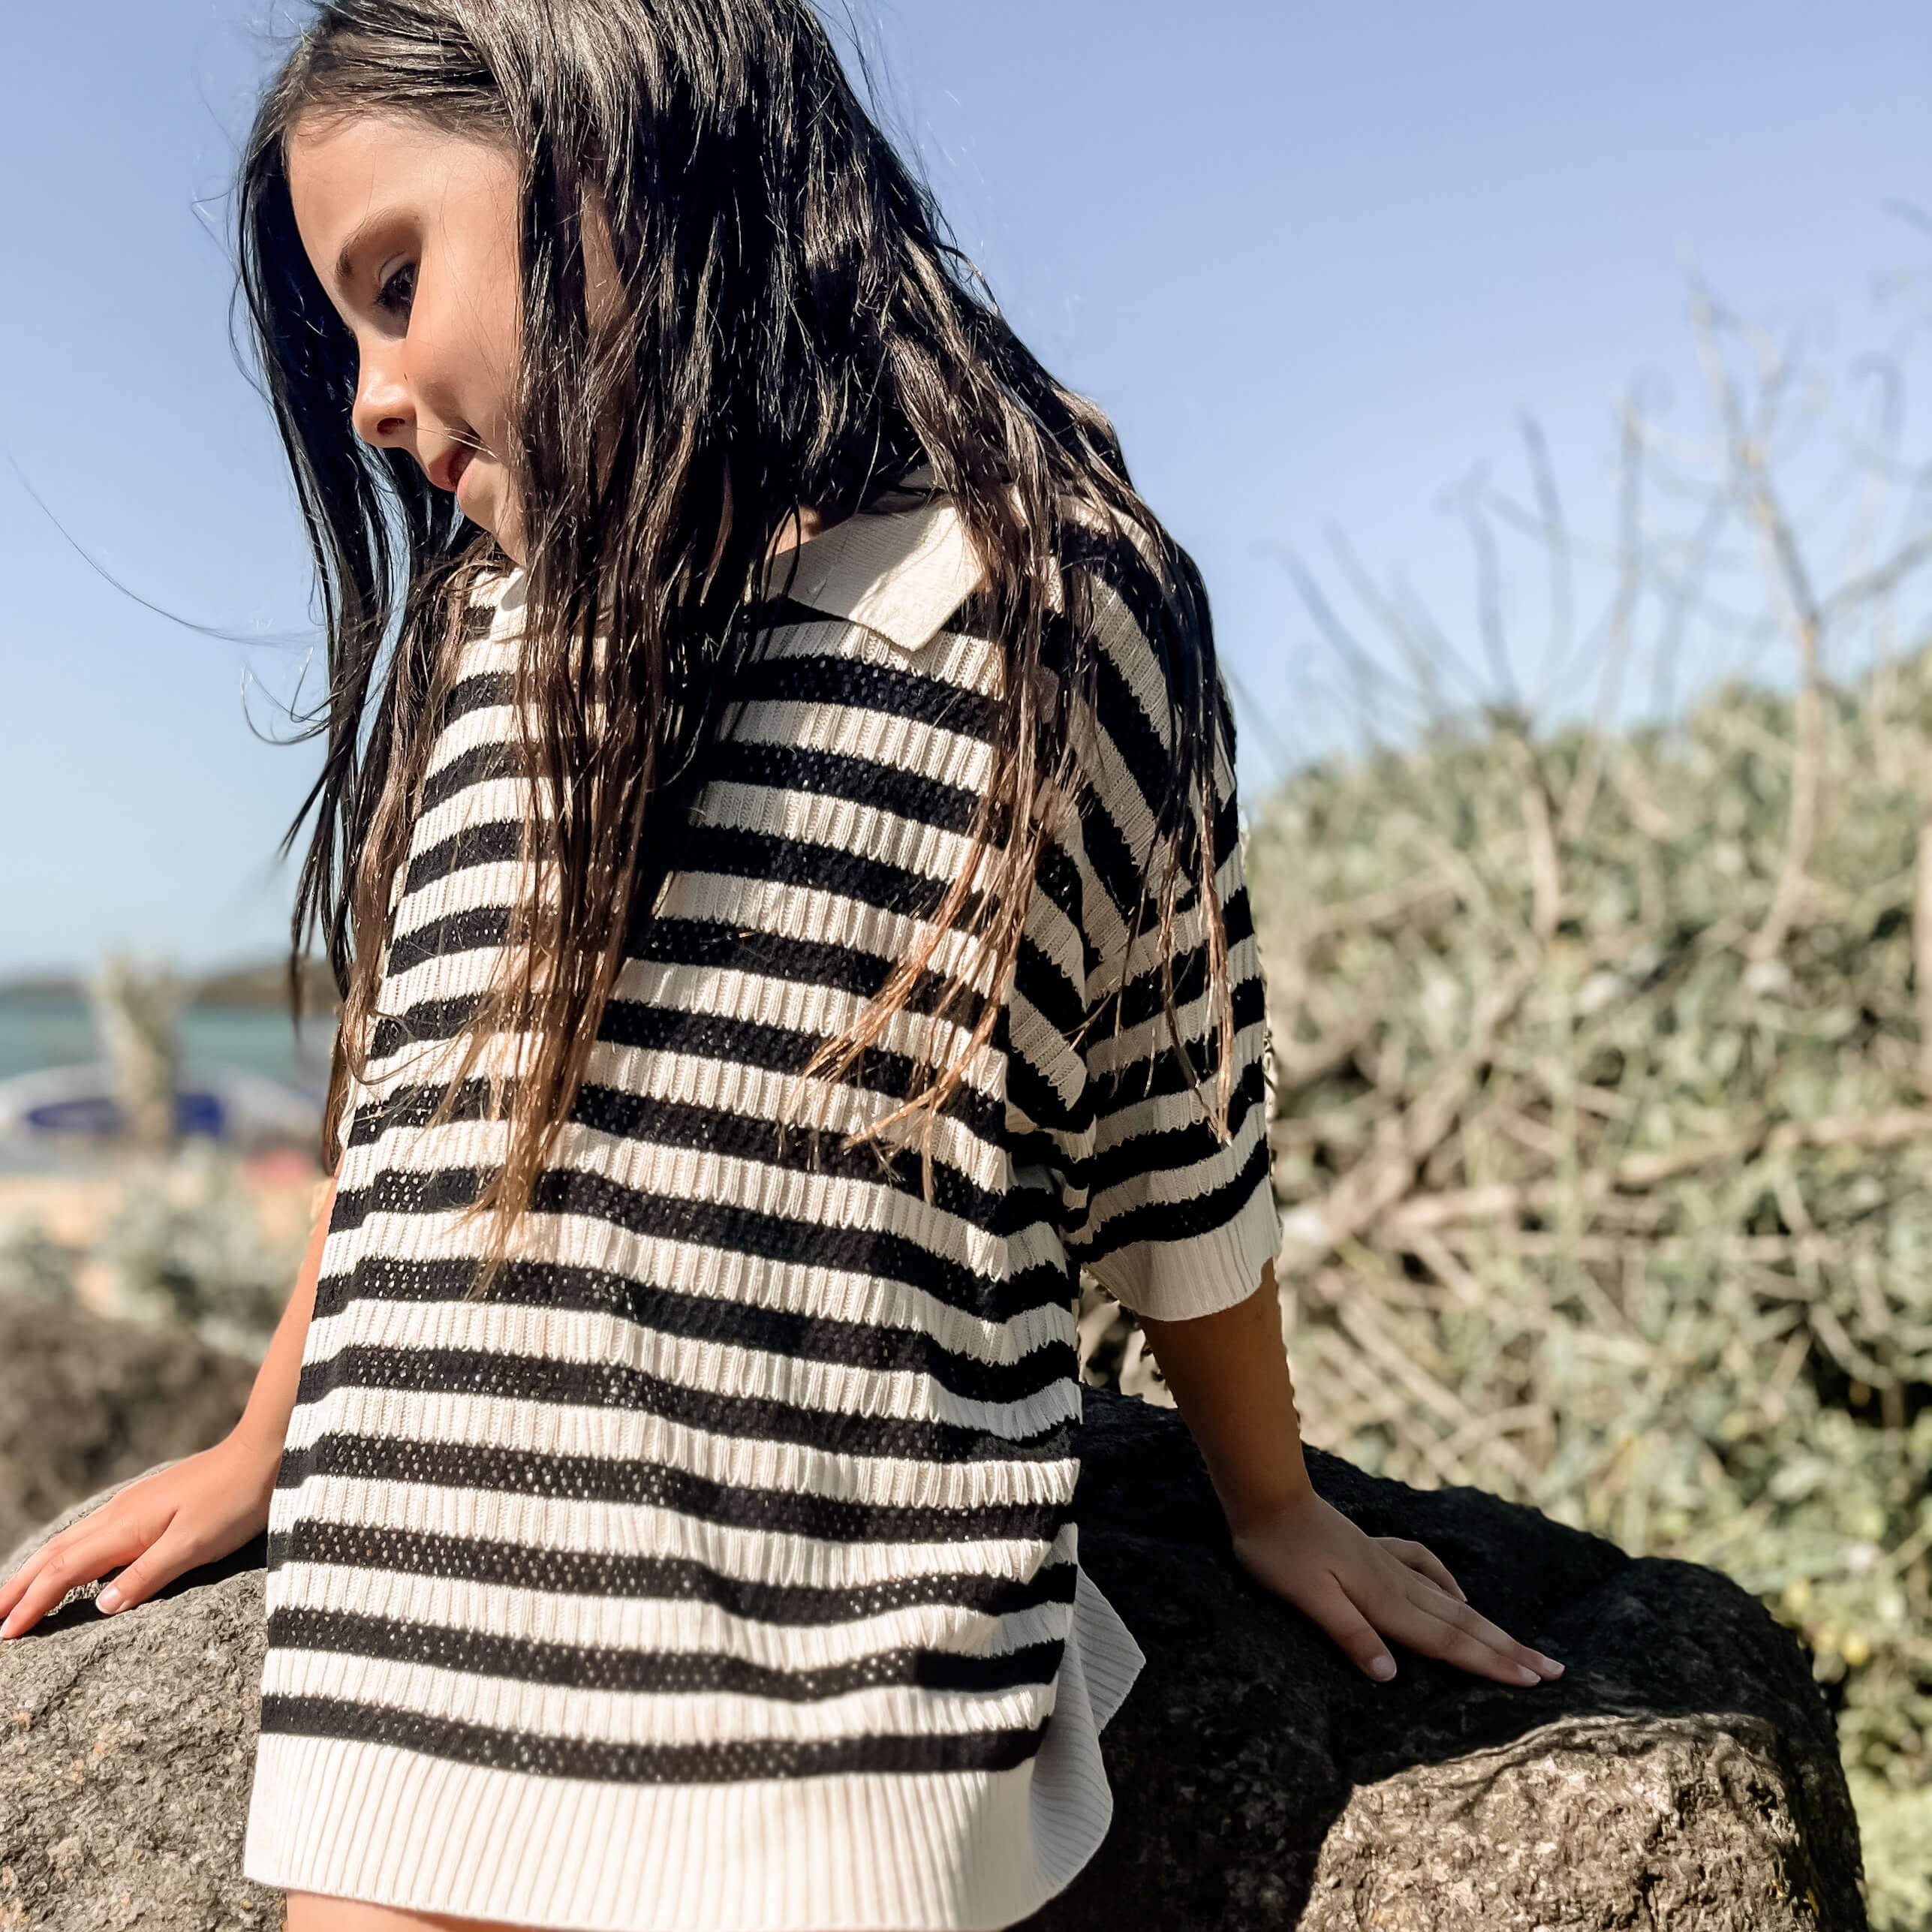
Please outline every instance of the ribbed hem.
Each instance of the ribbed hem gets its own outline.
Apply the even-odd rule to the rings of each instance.
[[[1263,1267],[1279,1253],[1281,1236],[1279,1212],[1270,1178],[1265,1173],[1246,1202],[1229,1220],[1200,1235],[1181,1239],[1150,1241],[1126,1245],[1087,1265],[1114,1299],[1135,1313],[1159,1320],[1193,1320],[1238,1305],[1256,1291]]]
[[[989,1932],[1023,1919],[1071,1881],[1105,1837],[1112,1810],[1097,1736],[1133,1683],[1145,1659],[1112,1607],[1082,1572],[1053,1714],[1034,1759],[1008,1771],[919,1774],[871,1774],[697,1786],[639,1786],[546,1777],[454,1762],[364,1741],[281,1735],[260,1738],[244,1858],[245,1875],[260,1883],[414,1910],[585,1932]]]

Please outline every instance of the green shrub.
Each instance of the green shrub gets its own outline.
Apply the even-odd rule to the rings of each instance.
[[[1286,1323],[1310,1439],[1411,1482],[1474,1482],[1645,1551],[1713,1563],[1742,1581],[1801,1634],[1839,1699],[1843,1756],[1865,1805],[1876,1915],[1893,1932],[1932,1925],[1932,1121],[1918,984],[1932,974],[1924,802],[1932,763],[1932,658],[1918,657],[1825,697],[1822,805],[1794,922],[1774,946],[1759,937],[1786,851],[1793,759],[1792,704],[1759,690],[1727,689],[1672,729],[1537,741],[1504,715],[1444,731],[1419,748],[1308,769],[1260,803],[1247,841],[1247,869],[1269,983]],[[1089,1314],[1090,1362],[1123,1359],[1121,1324]]]

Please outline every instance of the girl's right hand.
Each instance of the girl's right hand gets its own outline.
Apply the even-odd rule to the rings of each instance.
[[[120,1572],[95,1600],[106,1615],[141,1603],[182,1572],[229,1554],[266,1527],[281,1446],[266,1449],[251,1435],[239,1430],[213,1447],[130,1485],[39,1548],[0,1588],[0,1639],[16,1638],[32,1627],[73,1588],[120,1566]]]

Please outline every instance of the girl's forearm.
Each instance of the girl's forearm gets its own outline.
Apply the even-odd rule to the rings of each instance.
[[[295,1284],[257,1375],[242,1415],[231,1434],[264,1455],[279,1459],[296,1395],[306,1336],[312,1315],[321,1259],[336,1197],[336,1179],[329,1178]]]
[[[1172,1322],[1140,1318],[1152,1353],[1202,1453],[1230,1525],[1236,1532],[1308,1496],[1311,1488],[1302,1449],[1299,1424],[1283,1337],[1278,1293],[1272,1261],[1265,1265],[1259,1288],[1246,1301],[1210,1316]]]

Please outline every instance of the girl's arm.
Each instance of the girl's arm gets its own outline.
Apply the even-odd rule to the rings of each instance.
[[[1201,1451],[1230,1527],[1237,1558],[1257,1579],[1312,1618],[1370,1677],[1386,1681],[1396,1670],[1385,1638],[1503,1683],[1530,1685],[1560,1674],[1562,1665],[1518,1644],[1469,1606],[1447,1569],[1420,1543],[1368,1536],[1315,1494],[1305,1468],[1271,1261],[1256,1293],[1244,1302],[1211,1316],[1182,1320],[1140,1320],[1154,1356]]]
[[[299,1376],[337,1184],[328,1181],[294,1288],[260,1368],[242,1417],[221,1443],[128,1486],[38,1549],[0,1590],[0,1639],[17,1637],[36,1624],[71,1589],[120,1566],[119,1575],[96,1598],[98,1608],[107,1614],[142,1602],[182,1572],[229,1554],[265,1527]]]

